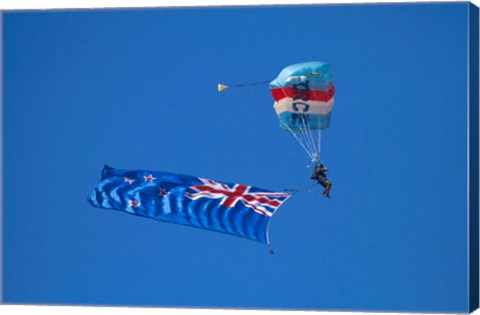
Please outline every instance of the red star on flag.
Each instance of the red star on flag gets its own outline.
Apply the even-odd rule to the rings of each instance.
[[[124,182],[129,182],[127,183],[131,184],[136,180],[132,179],[129,179],[131,178],[124,177]]]
[[[161,188],[160,189],[159,195],[160,194],[162,196],[166,196],[167,195],[167,191],[165,189]]]
[[[156,178],[154,178],[151,174],[148,176],[144,176],[144,180],[149,182],[153,182]]]
[[[129,206],[133,207],[135,208],[139,206],[141,204],[137,201],[133,200],[129,200]]]

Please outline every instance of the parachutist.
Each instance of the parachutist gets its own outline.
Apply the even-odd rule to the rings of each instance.
[[[329,170],[322,164],[317,164],[311,176],[311,180],[315,180],[325,188],[324,192],[323,193],[324,196],[330,198],[330,197],[329,193],[332,185],[332,183],[326,178],[327,176],[325,172]]]
[[[274,253],[274,252],[272,248],[269,248],[269,252],[272,256]]]

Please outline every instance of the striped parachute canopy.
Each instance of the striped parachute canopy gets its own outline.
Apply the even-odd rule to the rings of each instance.
[[[281,71],[277,78],[270,82],[270,87],[272,95],[275,100],[274,108],[279,120],[280,126],[291,133],[304,149],[307,153],[312,162],[316,163],[320,162],[321,141],[321,132],[330,126],[331,112],[334,102],[333,96],[335,92],[333,72],[331,66],[326,63],[318,61],[301,63],[288,66]]]

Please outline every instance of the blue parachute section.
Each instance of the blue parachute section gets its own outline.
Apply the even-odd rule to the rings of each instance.
[[[281,88],[308,81],[311,86],[315,85],[326,86],[333,84],[334,78],[332,68],[328,63],[317,61],[301,63],[288,66],[282,70],[278,76],[270,84],[270,88]],[[321,87],[316,87],[316,89],[321,89]]]
[[[287,112],[283,112],[277,116],[281,127],[287,130],[295,131],[312,129],[317,130],[324,130],[328,128],[330,124],[331,113],[324,115],[305,115]]]

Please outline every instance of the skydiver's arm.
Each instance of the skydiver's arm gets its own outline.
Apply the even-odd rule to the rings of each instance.
[[[321,174],[323,170],[322,168],[317,168],[319,167],[315,168],[311,176],[311,179],[315,179],[319,177]]]

